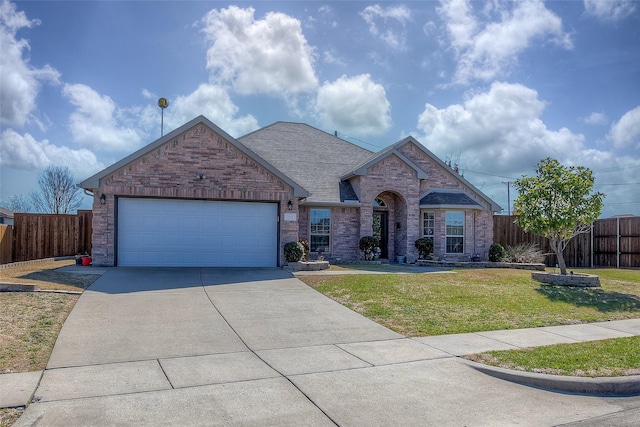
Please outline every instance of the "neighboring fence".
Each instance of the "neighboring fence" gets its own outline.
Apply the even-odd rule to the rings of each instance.
[[[629,268],[640,268],[640,217],[622,217],[598,220],[594,222],[592,232],[578,235],[571,240],[564,252],[564,257],[568,267],[606,267]],[[494,242],[499,243],[504,246],[515,246],[522,243],[536,243],[546,254],[551,252],[548,240],[542,237],[526,233],[514,223],[516,216],[494,216]],[[546,259],[546,266],[555,266],[557,262],[555,255],[548,255]]]
[[[70,256],[87,253],[91,254],[92,212],[87,210],[78,211],[77,215],[55,214],[38,214],[14,213],[13,238],[11,262],[26,261],[53,257]]]
[[[12,260],[13,231],[12,226],[8,225],[0,225],[0,264],[10,263]]]

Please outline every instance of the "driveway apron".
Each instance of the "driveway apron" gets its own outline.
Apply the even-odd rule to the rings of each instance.
[[[555,425],[594,419],[640,406],[639,398],[599,398],[552,393],[491,378],[469,367],[453,355],[416,339],[406,338],[363,317],[311,289],[281,269],[151,268],[112,268],[94,283],[81,297],[63,327],[33,401],[15,426],[56,425],[317,425],[366,426],[381,425]]]

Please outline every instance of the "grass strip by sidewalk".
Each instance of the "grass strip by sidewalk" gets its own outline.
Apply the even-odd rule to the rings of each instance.
[[[580,343],[562,344],[518,350],[489,351],[484,353],[465,356],[466,359],[493,366],[529,372],[569,376],[590,377],[608,377],[634,375],[640,375],[640,336],[610,339]]]

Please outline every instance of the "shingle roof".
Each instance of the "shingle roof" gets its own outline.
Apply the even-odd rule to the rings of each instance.
[[[438,192],[434,191],[427,194],[420,201],[420,207],[462,207],[469,208],[474,207],[481,208],[481,205],[466,194],[461,192]]]
[[[247,147],[311,193],[305,202],[309,203],[318,202],[337,203],[347,200],[358,200],[352,188],[339,185],[341,176],[372,155],[372,152],[335,136],[302,123],[278,122],[239,138],[239,142]]]

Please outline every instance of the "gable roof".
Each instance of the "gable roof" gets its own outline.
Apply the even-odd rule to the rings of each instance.
[[[405,161],[408,165],[421,171],[424,176],[418,175],[419,178],[426,179],[426,173],[419,168],[400,153],[399,149],[406,144],[411,143],[419,149],[445,171],[457,180],[470,189],[488,203],[492,211],[497,212],[503,210],[500,206],[473,185],[462,176],[457,173],[448,166],[440,159],[412,136],[409,136],[374,154],[371,158],[366,160],[363,164],[357,166],[343,177],[344,178],[365,173],[367,168],[386,157],[392,154],[396,155]]]
[[[372,152],[335,136],[303,123],[277,122],[237,139],[241,143],[301,185],[311,193],[304,203],[326,203],[357,202],[357,197],[350,186],[340,186],[340,177],[353,168],[354,164],[360,163],[371,156]]]
[[[293,188],[295,197],[305,197],[309,195],[309,192],[295,181],[289,177],[232,137],[205,117],[201,115],[192,120],[157,140],[151,143],[94,175],[78,184],[79,187],[90,190],[99,188],[101,183],[101,179],[110,175],[159,147],[167,143],[181,134],[198,125],[203,124],[219,135],[232,145],[280,179]]]
[[[396,156],[416,172],[418,179],[427,179],[428,177],[426,173],[420,168],[398,151],[395,144],[372,155],[340,178],[345,180],[358,175],[366,175],[368,168],[382,160],[392,155]]]

